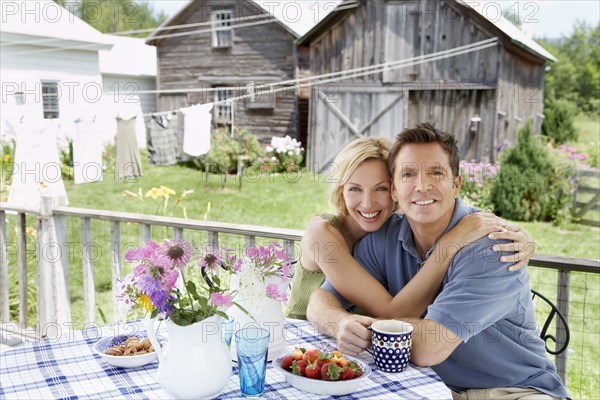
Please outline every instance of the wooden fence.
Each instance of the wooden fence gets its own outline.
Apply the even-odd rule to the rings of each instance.
[[[600,220],[597,216],[593,219],[585,218],[585,215],[590,211],[600,211],[600,171],[596,170],[577,170],[576,181],[576,190],[573,202],[572,213],[574,219],[583,224],[600,227]],[[589,193],[594,195],[590,198],[587,198]]]
[[[36,262],[37,278],[37,325],[52,324],[69,324],[71,320],[69,293],[69,258],[60,256],[69,253],[67,234],[67,218],[79,219],[80,240],[78,247],[82,257],[84,313],[86,323],[94,323],[96,319],[96,307],[94,274],[95,266],[91,252],[94,244],[92,221],[107,221],[110,225],[110,257],[112,281],[114,320],[122,320],[117,302],[118,280],[121,276],[124,244],[121,239],[122,226],[133,224],[139,227],[139,237],[136,244],[145,243],[152,239],[152,227],[170,228],[174,239],[183,239],[196,230],[206,233],[208,242],[219,248],[219,235],[235,235],[247,246],[255,245],[257,237],[282,242],[289,256],[295,259],[298,255],[297,247],[304,232],[296,230],[191,220],[127,213],[65,207],[51,208],[51,199],[43,197],[41,210],[17,208],[0,203],[0,297],[1,303],[0,320],[2,324],[17,321],[10,321],[9,299],[9,284],[16,284],[8,280],[8,246],[14,247],[17,254],[19,297],[19,326],[24,329],[32,324],[28,319],[28,269],[31,263]],[[537,255],[530,261],[530,266],[558,270],[557,291],[555,296],[558,308],[567,319],[569,315],[571,272],[600,273],[600,261],[552,256]],[[37,223],[37,236],[34,262],[28,259],[26,219],[27,215],[36,217]],[[16,242],[8,242],[7,229],[7,214],[14,214],[16,218]],[[566,383],[567,351],[556,357],[557,368]],[[557,323],[556,328],[557,344],[564,338],[564,328]]]

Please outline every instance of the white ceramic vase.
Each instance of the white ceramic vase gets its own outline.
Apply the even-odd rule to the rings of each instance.
[[[222,317],[212,316],[202,321],[186,326],[180,326],[169,320],[166,321],[168,332],[168,343],[165,349],[161,349],[154,332],[154,323],[157,318],[145,320],[147,332],[151,342],[157,353],[159,361],[157,379],[162,389],[173,398],[185,399],[200,398],[213,398],[219,395],[228,382],[232,372],[232,366],[229,349],[222,339],[221,332]]]
[[[249,306],[249,301],[245,298],[245,294],[241,292],[236,296],[235,301],[241,306],[250,312],[251,316],[245,313],[236,306],[232,306],[227,312],[229,316],[234,318],[235,331],[247,327],[254,327],[259,326],[270,332],[270,340],[268,352],[268,361],[272,360],[286,351],[287,343],[285,337],[285,319],[283,313],[282,303],[267,297],[265,290],[265,297],[262,303],[260,310],[256,310]],[[231,356],[233,360],[237,360],[237,354],[234,337],[231,343]],[[231,282],[232,289],[238,289],[239,285],[237,277],[232,277]],[[278,282],[278,279],[273,279],[269,282]],[[285,291],[285,284],[283,288]]]

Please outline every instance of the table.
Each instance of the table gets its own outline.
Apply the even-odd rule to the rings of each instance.
[[[169,399],[168,395],[162,391],[156,379],[158,361],[140,368],[128,369],[116,368],[104,362],[92,349],[94,343],[102,337],[145,330],[142,321],[130,321],[122,323],[100,326],[95,325],[83,330],[65,332],[60,338],[28,343],[0,354],[0,399],[87,399],[110,398],[145,399]],[[364,351],[358,358],[370,364],[373,369],[371,376],[360,384],[358,390],[344,399],[370,398],[385,399],[405,399],[418,398],[451,399],[451,393],[438,376],[429,368],[420,368],[411,364],[407,370],[399,374],[387,374],[377,370],[370,354]],[[286,324],[286,339],[290,350],[298,345],[306,348],[317,347],[326,350],[333,350],[336,342],[321,334],[306,321],[287,319]],[[289,385],[281,374],[269,362],[264,399],[293,399],[318,398],[318,396],[302,392]],[[218,398],[222,399],[240,398],[238,370],[234,362],[232,377]],[[163,327],[162,335],[168,336]]]

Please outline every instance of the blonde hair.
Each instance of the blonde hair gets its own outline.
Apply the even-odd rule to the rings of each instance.
[[[387,164],[390,146],[390,142],[387,138],[373,137],[366,137],[353,140],[339,152],[334,161],[334,178],[330,193],[329,199],[331,204],[339,214],[344,215],[348,214],[343,195],[343,187],[355,171],[364,161],[371,160],[380,160]]]

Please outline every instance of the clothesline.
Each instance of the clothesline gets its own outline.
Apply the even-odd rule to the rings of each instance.
[[[336,82],[344,80],[396,69],[422,64],[485,49],[497,45],[497,38],[492,38],[475,43],[424,55],[396,61],[383,63],[371,66],[357,68],[302,78],[273,83],[253,86],[260,91],[252,93],[228,98],[219,101],[205,103],[208,104],[219,105],[246,99],[264,94],[272,94],[301,87],[311,87],[317,85]],[[196,89],[169,89],[164,91],[158,90],[140,91],[135,94],[156,93],[181,93],[212,92],[219,88],[198,88]],[[178,109],[173,110],[144,114],[146,116],[160,113],[164,114],[178,111]],[[338,77],[333,77],[341,74],[344,76]],[[284,86],[279,88],[276,86]],[[329,79],[322,79],[330,77]]]
[[[156,32],[166,30],[172,30],[183,29],[201,26],[209,26],[215,24],[215,21],[204,21],[202,22],[185,24],[152,28],[105,33],[109,35],[122,36],[133,34],[148,32]],[[31,44],[48,43],[64,41],[66,39],[56,38],[45,38],[47,39],[20,41],[14,42],[0,43],[0,47],[7,47],[15,45],[24,45]],[[271,17],[272,14],[266,13],[264,14],[247,16],[245,17],[232,18],[227,21],[232,23],[240,21],[245,21],[262,18]],[[149,37],[141,38],[147,40]]]

